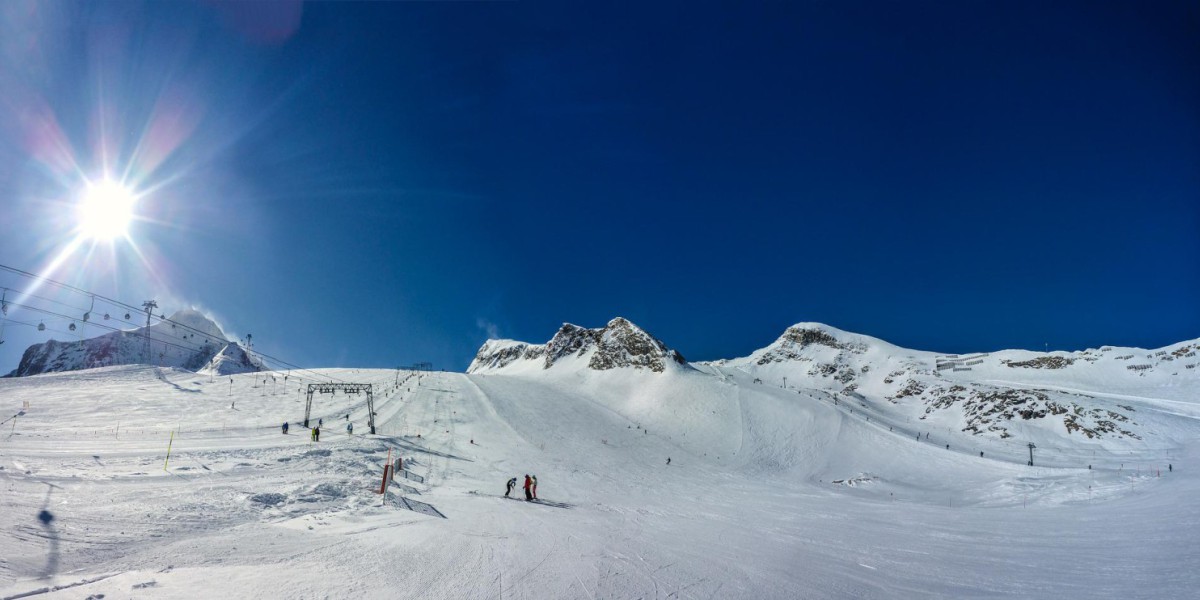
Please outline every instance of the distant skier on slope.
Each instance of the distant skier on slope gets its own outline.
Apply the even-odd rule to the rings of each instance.
[[[525,474],[524,484],[523,487],[527,501],[532,501],[533,497],[531,491],[531,487],[532,483],[529,474]]]
[[[504,495],[506,497],[510,497],[511,492],[517,484],[517,479],[518,478],[514,477],[507,481],[506,487],[506,491]]]
[[[536,475],[531,476],[532,483],[531,490],[533,499],[537,500],[537,479]]]
[[[312,430],[312,441],[317,442],[319,442],[320,431],[320,427],[314,427]]]
[[[353,423],[347,423],[346,429],[349,436],[353,434]]]
[[[669,466],[671,462],[671,458],[669,457],[667,457],[666,461],[666,465]]]
[[[282,431],[283,435],[288,433],[289,425],[286,421],[282,425]]]

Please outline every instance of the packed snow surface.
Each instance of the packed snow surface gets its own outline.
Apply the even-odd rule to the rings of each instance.
[[[466,374],[344,369],[223,376],[171,368],[121,366],[0,380],[0,427],[0,598],[997,598],[1194,598],[1200,561],[1200,416],[1195,371],[1129,370],[1111,353],[1055,371],[1000,362],[1041,360],[1036,353],[991,354],[969,372],[937,367],[938,355],[899,350],[870,338],[824,337],[798,331],[748,358],[655,370],[631,366],[595,369],[593,355],[563,355],[550,370],[542,358]],[[941,407],[947,394],[988,396],[994,389],[1048,390],[1043,404],[1077,402],[1084,427],[1098,427],[1085,413],[1100,405],[1130,417],[1117,425],[1135,435],[1098,430],[1095,438],[1064,427],[1060,415],[988,422],[1001,430],[965,431],[971,399]],[[314,394],[311,423],[322,422],[319,442],[303,426],[307,384],[333,381],[374,384],[376,435],[369,434],[365,394]],[[389,454],[404,464],[384,495],[378,493]],[[539,502],[524,502],[521,484],[525,474],[537,475]],[[856,388],[835,379],[842,370],[854,370]],[[504,499],[505,481],[518,477],[513,499]],[[929,392],[962,381],[965,392]],[[1026,465],[1032,441],[1036,466]]]

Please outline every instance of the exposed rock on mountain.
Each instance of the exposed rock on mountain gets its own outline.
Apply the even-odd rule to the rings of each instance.
[[[182,368],[194,371],[212,367],[217,373],[228,374],[263,370],[262,365],[235,342],[231,342],[213,321],[197,311],[186,309],[177,312],[168,319],[149,326],[126,331],[115,331],[97,337],[72,341],[51,340],[27,347],[17,368],[6,376],[16,377],[125,364],[149,364]]]
[[[626,367],[662,372],[673,366],[687,364],[683,356],[626,319],[617,317],[602,328],[590,329],[565,323],[548,343],[537,345],[509,340],[490,340],[482,346],[468,369],[469,373],[533,366],[545,370],[563,362],[584,361],[585,368],[601,371]]]

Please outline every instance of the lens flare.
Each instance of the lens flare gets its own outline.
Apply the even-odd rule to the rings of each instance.
[[[108,179],[94,183],[89,183],[81,195],[77,210],[78,227],[82,236],[90,239],[108,241],[125,235],[129,224],[132,219],[136,196],[132,191],[117,182]]]

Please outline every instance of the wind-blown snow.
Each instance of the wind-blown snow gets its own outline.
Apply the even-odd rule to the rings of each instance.
[[[183,308],[169,318],[145,327],[110,332],[96,337],[65,342],[53,340],[33,345],[26,349],[18,366],[7,376],[27,376],[53,372],[73,371],[104,366],[144,364],[215,372],[219,374],[233,374],[264,370],[261,361],[248,353],[235,342],[229,341],[215,322],[196,310]]]
[[[665,368],[592,368],[593,350],[573,351],[546,369],[544,357],[463,374],[321,369],[320,379],[374,383],[377,435],[367,435],[363,395],[315,395],[313,418],[323,420],[321,440],[313,443],[302,426],[305,385],[319,379],[311,371],[218,376],[138,365],[0,380],[0,400],[20,417],[0,425],[0,480],[6,492],[0,514],[0,598],[46,590],[47,597],[664,598],[1189,598],[1197,587],[1200,527],[1197,379],[1184,358],[1162,360],[1192,343],[1157,351],[1114,349],[1052,354],[1077,361],[1055,369],[1008,365],[1040,359],[1041,353],[994,352],[963,371],[937,368],[955,357],[910,351],[815,324],[800,324],[778,342],[743,359]],[[1096,427],[1086,410],[1113,407],[1131,417],[1124,427],[1139,436],[1066,430],[1062,416],[999,419],[1008,401],[993,398],[993,423],[1010,433],[965,431],[972,397],[997,390],[1036,390],[1058,405],[1079,404],[1085,426]],[[502,498],[506,479],[536,473],[542,504]],[[376,493],[389,449],[407,466],[383,497]],[[956,384],[965,399],[937,408]],[[1151,368],[1127,370],[1129,352]],[[1037,466],[1026,465],[1031,440]]]

